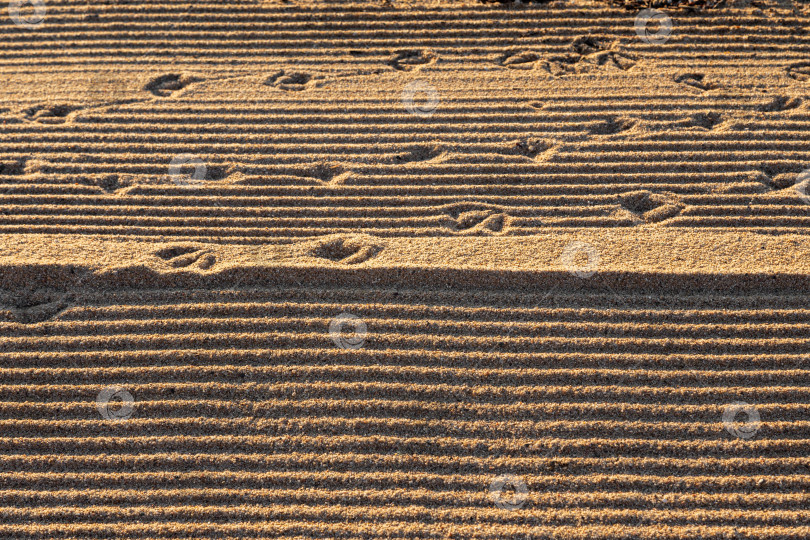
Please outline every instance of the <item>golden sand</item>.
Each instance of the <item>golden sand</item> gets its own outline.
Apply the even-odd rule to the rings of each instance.
[[[113,3],[58,1],[9,6],[0,19],[0,539],[103,538],[629,538],[810,538],[810,306],[808,107],[810,6],[781,0],[618,2],[575,0],[531,3],[462,1],[255,1],[171,3],[156,0]]]

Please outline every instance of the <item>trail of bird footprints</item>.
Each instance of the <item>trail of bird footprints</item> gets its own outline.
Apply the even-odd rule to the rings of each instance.
[[[34,287],[30,286],[0,290],[0,322],[34,325],[57,319],[61,313],[76,305],[77,300],[73,293],[46,287]],[[292,253],[297,256],[318,259],[323,263],[344,266],[355,266],[366,262],[376,257],[384,249],[383,245],[370,235],[358,234],[337,234],[300,242],[291,249]],[[215,248],[208,247],[203,244],[174,244],[159,249],[151,254],[160,262],[160,271],[189,271],[193,272],[216,271],[218,259]],[[464,218],[463,208],[481,208],[474,204],[466,207],[459,206],[454,216],[464,222],[469,218]],[[464,228],[470,228],[475,225],[469,222]]]
[[[383,245],[372,236],[363,234],[332,234],[312,240],[299,241],[293,248],[291,252],[297,256],[311,257],[343,265],[355,265],[363,263],[376,257],[383,249]],[[169,268],[178,270],[205,271],[215,269],[218,259],[214,248],[202,245],[179,244],[167,246],[156,251],[152,254]]]
[[[605,38],[589,36],[582,36],[573,40],[567,52],[550,56],[545,58],[535,53],[518,53],[503,60],[502,66],[524,69],[533,68],[536,63],[544,70],[553,76],[559,77],[582,74],[598,68],[614,68],[624,71],[631,70],[638,62],[637,57],[625,50],[618,41],[608,43]]]
[[[144,103],[153,101],[158,98],[165,98],[179,95],[180,91],[194,83],[203,81],[205,79],[186,73],[169,73],[157,77],[149,81],[142,90],[156,97],[133,98],[119,102],[106,102],[95,104],[56,103],[36,105],[22,111],[22,118],[27,121],[43,124],[63,124],[69,121],[75,112],[106,108],[112,105],[119,105],[131,103]]]
[[[574,189],[577,205],[524,208],[521,202],[501,203],[507,196],[495,189],[478,189],[475,184],[463,184],[472,197],[455,188],[454,203],[446,200],[416,203],[429,210],[433,225],[416,225],[419,218],[407,216],[396,206],[389,208],[406,229],[396,233],[397,225],[380,226],[384,212],[365,218],[355,210],[367,196],[363,188],[393,186],[388,192],[429,186],[455,186],[460,174],[501,177],[500,189],[523,186],[528,197],[550,194],[540,182],[546,177],[559,184],[560,167],[576,163],[575,156],[593,146],[600,153],[611,144],[605,167],[597,160],[596,170],[580,172],[604,176],[607,169],[625,167],[622,144],[648,143],[666,151],[665,141],[692,133],[719,133],[744,127],[759,115],[776,115],[804,109],[804,97],[781,94],[772,96],[757,96],[759,102],[747,108],[685,111],[676,118],[662,118],[629,110],[624,113],[591,113],[568,134],[552,129],[498,142],[498,135],[483,137],[473,148],[439,136],[434,143],[399,143],[397,148],[380,150],[378,157],[332,156],[325,150],[309,161],[281,156],[278,164],[219,156],[208,160],[205,175],[198,182],[183,186],[183,197],[242,196],[248,188],[307,188],[306,195],[349,210],[347,217],[329,217],[333,231],[367,230],[373,234],[427,234],[461,235],[524,234],[539,226],[604,225],[618,215],[623,226],[660,224],[689,215],[693,202],[688,195],[713,191],[711,187],[674,186],[674,190],[647,189],[644,184],[628,181],[600,184],[592,202]],[[100,103],[42,103],[18,111],[0,110],[1,119],[41,126],[41,130],[80,129],[99,118],[86,119],[83,115],[91,111],[117,115],[122,106],[152,104],[155,111],[165,111],[164,103],[188,103],[183,99],[200,84],[215,85],[241,78],[281,99],[318,90],[341,78],[406,74],[419,77],[446,60],[442,51],[426,48],[387,49],[387,58],[366,49],[350,49],[347,56],[361,60],[376,56],[379,66],[334,73],[315,73],[303,67],[284,67],[265,75],[209,76],[180,70],[152,76],[133,97]],[[484,60],[521,76],[568,80],[599,70],[638,73],[644,57],[627,40],[587,34],[571,38],[558,52],[548,53],[544,49],[512,48]],[[127,171],[77,171],[75,167],[32,156],[26,159],[0,159],[0,176],[24,178],[48,185],[60,185],[68,174],[74,184],[97,188],[100,194],[145,202],[144,197],[159,195],[172,184],[163,170],[167,166],[133,166]],[[779,166],[764,163],[753,168],[759,188],[744,180],[717,188],[717,193],[764,194],[793,186],[801,169],[795,163]],[[730,89],[710,73],[687,70],[669,76],[668,82],[695,96],[719,96]],[[174,268],[211,269],[217,262],[214,254],[195,248],[187,252],[167,252],[157,256]],[[332,261],[356,261],[374,257],[374,248],[351,252],[353,241],[338,240],[314,247],[312,253]],[[308,219],[317,220],[318,205],[280,216],[279,233],[289,227],[295,236],[307,235]],[[558,99],[528,100],[521,106],[535,113],[537,122],[565,110]],[[247,234],[278,234],[261,230],[274,218],[263,221],[246,206],[241,224]],[[197,217],[186,229],[178,216],[173,226],[178,232],[196,229],[212,231],[222,224],[214,218]],[[800,83],[810,81],[810,62],[795,62],[784,67],[787,77]],[[364,112],[349,113],[341,122],[350,123]],[[100,230],[115,226],[117,218],[110,217]],[[335,135],[327,130],[320,135],[328,140]],[[483,167],[479,173],[468,168],[474,164]],[[568,181],[575,184],[587,183],[582,179]]]

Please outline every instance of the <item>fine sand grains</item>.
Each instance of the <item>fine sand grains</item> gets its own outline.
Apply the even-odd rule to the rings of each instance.
[[[735,533],[755,537],[802,537],[807,505],[808,358],[804,346],[809,317],[804,295],[618,295],[608,287],[588,293],[550,291],[540,294],[397,288],[292,286],[283,288],[122,290],[75,291],[68,307],[43,323],[17,319],[3,324],[1,422],[3,522],[0,527],[3,538],[111,537],[143,538],[234,537],[544,537],[723,538]],[[726,420],[734,411],[755,415]]]
[[[668,2],[664,11],[645,12],[604,2],[352,1],[141,2],[13,2],[0,13],[0,487],[0,538],[488,538],[810,538],[810,308],[808,89],[810,81],[809,9],[781,1],[693,2]]]
[[[638,34],[635,12],[586,3],[486,5],[464,1],[451,3],[228,3],[167,4],[148,2],[90,6],[49,2],[42,25],[27,28],[2,17],[0,137],[1,233],[65,233],[249,243],[290,242],[305,236],[360,232],[380,237],[530,235],[553,228],[646,226],[748,230],[769,234],[803,231],[810,224],[802,173],[809,161],[804,140],[810,70],[802,28],[810,24],[808,12],[769,4],[703,11],[676,10]]]

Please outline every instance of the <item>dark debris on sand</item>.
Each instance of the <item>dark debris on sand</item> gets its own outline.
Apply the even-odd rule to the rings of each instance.
[[[712,9],[726,6],[726,0],[606,0],[612,5],[621,7],[632,10],[639,10],[648,8],[685,9]]]
[[[490,3],[511,4],[518,3],[518,0],[477,0],[481,3]],[[522,0],[521,4],[522,3],[545,4],[554,0]]]
[[[684,9],[713,9],[723,7],[727,5],[727,0],[601,0],[610,5],[621,7],[630,10],[639,10],[649,8]],[[518,0],[477,0],[481,3],[491,3],[510,4],[519,3]],[[550,2],[553,0],[523,0],[520,3],[530,3],[541,4]]]

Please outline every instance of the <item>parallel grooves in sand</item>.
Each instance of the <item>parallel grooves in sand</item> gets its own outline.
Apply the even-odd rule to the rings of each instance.
[[[378,236],[533,235],[549,228],[667,226],[804,234],[810,221],[810,206],[789,186],[810,161],[804,133],[808,118],[802,71],[810,42],[795,29],[810,25],[810,12],[798,9],[790,13],[734,9],[697,14],[677,12],[674,37],[663,44],[647,44],[635,37],[632,12],[571,4],[504,7],[466,3],[449,10],[437,4],[418,3],[408,7],[327,2],[289,6],[269,2],[172,4],[157,1],[110,7],[48,2],[48,24],[34,31],[16,27],[8,17],[0,19],[0,71],[6,80],[0,112],[0,229],[4,232],[65,232],[80,235],[120,235],[248,243],[360,231]],[[167,176],[170,160],[183,152],[199,155],[215,174],[198,187],[177,188]],[[429,118],[410,115],[402,104],[402,87],[419,78],[437,87],[441,104]],[[190,71],[204,79],[166,97],[145,91],[143,77],[165,74],[168,59],[174,72]],[[619,196],[637,190],[672,201],[660,215],[647,215],[622,205]],[[44,124],[24,112],[47,103],[73,104],[80,109]],[[574,41],[589,35],[597,40],[595,52],[618,55],[635,65],[609,63],[573,49]],[[316,77],[286,90],[261,84],[280,70]],[[569,54],[579,72],[557,76],[543,66]],[[56,68],[65,75],[44,94],[30,83],[49,78]],[[504,57],[526,51],[538,56],[524,64],[504,65]],[[686,73],[704,77],[707,90],[677,80]],[[490,206],[468,208],[471,218],[445,206],[472,202]],[[396,64],[400,52],[417,55],[415,65]],[[45,196],[61,198],[56,206],[42,207]],[[555,194],[551,200],[525,199],[530,194]],[[295,206],[267,195],[296,197]],[[320,171],[318,161],[338,167]],[[428,190],[443,199],[426,201]]]
[[[625,227],[627,244],[643,251],[643,234],[738,233],[807,234],[810,207],[792,185],[810,161],[807,84],[810,79],[810,11],[755,8],[673,13],[673,36],[664,44],[645,44],[634,33],[635,13],[572,1],[510,6],[433,0],[391,3],[342,1],[169,3],[153,0],[112,5],[50,0],[42,28],[22,28],[0,15],[0,233],[35,235],[8,239],[3,276],[21,286],[0,296],[0,538],[59,538],[589,538],[810,538],[810,311],[803,286],[792,287],[789,255],[770,267],[765,250],[743,254],[756,268],[736,266],[723,241],[709,242],[730,265],[783,294],[696,293],[727,275],[700,267],[697,278],[667,267],[686,283],[706,278],[690,297],[640,284],[648,275],[618,272],[607,287],[528,272],[526,291],[433,266],[431,260],[396,261],[400,240],[382,241],[382,257],[355,267],[305,252],[307,237],[340,233],[396,237],[601,235],[575,228]],[[134,395],[132,418],[106,421],[96,406],[99,391],[117,385]],[[518,510],[499,508],[490,491],[494,478],[512,474],[527,485],[527,499]],[[201,185],[179,186],[168,176],[171,159],[180,154],[199,155],[208,168]],[[762,420],[752,438],[735,437],[723,416],[729,404],[752,403]],[[361,347],[343,349],[329,325],[341,312],[360,316],[368,328]],[[440,100],[430,116],[410,113],[402,89],[417,79],[436,87]],[[509,239],[452,240],[447,246],[465,264]],[[65,240],[36,243],[35,232],[110,239],[54,256]],[[236,250],[168,244],[179,240],[241,244],[298,243]],[[125,248],[131,238],[146,240],[111,267],[94,266]],[[305,269],[324,278],[320,286],[294,285]],[[159,85],[164,75],[187,76],[180,88]],[[615,244],[604,249],[602,262],[615,269]],[[786,237],[778,246],[802,249],[801,239]]]
[[[746,297],[483,292],[362,288],[218,290],[73,291],[69,306],[49,320],[33,324],[1,322],[0,367],[0,493],[3,536],[33,538],[90,537],[159,538],[293,535],[427,537],[439,530],[480,538],[519,537],[545,530],[552,537],[578,524],[567,537],[587,537],[587,529],[639,537],[721,537],[733,529],[757,536],[801,537],[808,512],[810,429],[810,359],[805,356],[810,315],[804,295]],[[721,420],[725,405],[741,400],[756,404],[763,426],[750,441],[730,436]],[[96,394],[108,385],[121,385],[135,396],[134,416],[125,422],[103,421],[95,407]],[[336,348],[329,333],[330,320],[341,311],[361,315],[369,328],[364,346],[356,350]],[[501,510],[490,500],[489,485],[500,474],[520,475],[529,488],[529,501],[518,511]],[[553,351],[538,345],[560,338]]]

